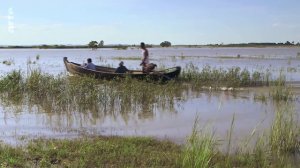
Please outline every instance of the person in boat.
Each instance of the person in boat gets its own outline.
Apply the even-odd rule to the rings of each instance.
[[[125,65],[124,67],[124,63],[122,60],[119,64],[119,66],[116,70],[115,73],[125,73],[129,71],[126,67]]]
[[[142,55],[143,56],[142,61],[140,65],[141,66],[142,66],[143,71],[144,71],[149,63],[149,53],[144,42],[141,42],[140,44],[140,48],[143,50]]]
[[[84,68],[94,70],[96,70],[96,66],[92,63],[92,59],[90,57],[89,59],[88,57],[87,62],[84,66]]]
[[[142,70],[144,73],[148,73],[153,71],[157,65],[152,63],[150,63],[149,58],[149,53],[144,42],[141,42],[140,47],[143,51],[142,55],[143,53],[143,56],[142,61],[140,65],[141,67],[142,65]]]

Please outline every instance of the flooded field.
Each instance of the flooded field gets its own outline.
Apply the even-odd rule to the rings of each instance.
[[[149,136],[161,139],[166,138],[179,143],[183,143],[187,137],[191,134],[195,119],[198,115],[201,126],[211,126],[219,140],[225,140],[234,118],[233,139],[242,139],[250,135],[254,129],[261,132],[269,128],[277,109],[281,106],[279,102],[274,100],[271,95],[272,87],[245,87],[232,90],[227,88],[212,89],[208,86],[200,89],[192,89],[188,87],[174,87],[173,91],[167,90],[168,85],[157,86],[157,93],[150,89],[151,93],[147,98],[139,99],[137,92],[130,95],[130,101],[126,102],[126,96],[121,94],[122,90],[107,88],[96,91],[102,95],[110,94],[115,96],[112,102],[112,97],[105,97],[91,106],[87,106],[78,99],[71,105],[59,107],[54,100],[42,102],[37,100],[31,101],[30,94],[17,101],[11,99],[12,95],[2,95],[0,102],[0,139],[5,142],[14,144],[23,140],[41,137],[52,138],[71,138],[83,135],[110,135],[133,136]],[[256,71],[264,73],[270,73],[272,79],[277,79],[280,74],[284,74],[294,96],[292,103],[298,115],[300,104],[298,99],[300,92],[299,88],[300,78],[300,48],[165,48],[150,48],[150,61],[158,64],[158,68],[162,68],[179,65],[185,70],[192,66],[200,71],[206,66],[225,69],[236,67],[249,70],[251,74]],[[33,71],[38,70],[42,73],[68,78],[63,62],[63,57],[67,57],[70,61],[82,63],[89,57],[93,59],[95,64],[116,67],[121,60],[125,62],[126,66],[131,69],[140,69],[141,51],[134,48],[125,50],[105,49],[91,50],[85,49],[59,50],[20,49],[14,50],[0,50],[0,74],[4,77],[14,70],[20,70],[22,75],[27,76]],[[66,104],[58,97],[62,104]]]

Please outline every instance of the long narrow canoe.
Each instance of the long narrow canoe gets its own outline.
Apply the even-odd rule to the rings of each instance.
[[[115,73],[116,68],[113,68],[101,66],[96,66],[96,70],[87,69],[81,66],[80,64],[68,61],[67,57],[64,57],[63,61],[67,70],[70,74],[77,75],[85,75],[92,76],[98,79],[107,79],[122,78],[129,77],[133,78],[142,79],[161,80],[164,81],[173,79],[179,76],[182,67],[178,66],[162,70],[152,72],[148,73],[143,73],[142,71],[136,70],[129,70],[128,72],[124,73]]]

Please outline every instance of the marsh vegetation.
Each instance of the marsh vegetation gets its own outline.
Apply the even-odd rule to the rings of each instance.
[[[55,64],[57,57],[53,56],[52,66],[46,71],[38,66],[43,65],[52,58],[44,54],[34,53],[32,58],[24,58],[23,62],[27,63],[27,69],[13,70],[6,73],[0,77],[0,90],[1,116],[5,124],[1,135],[7,136],[6,128],[16,131],[13,136],[25,142],[12,146],[2,144],[0,148],[0,162],[2,167],[297,167],[299,163],[299,146],[300,132],[298,120],[299,116],[298,90],[289,85],[282,69],[287,73],[297,75],[297,59],[282,60],[276,58],[276,61],[287,63],[288,67],[280,68],[271,62],[273,58],[263,55],[263,61],[269,61],[267,68],[260,68],[260,56],[255,57],[255,68],[247,65],[251,57],[239,50],[240,58],[235,58],[237,54],[228,57],[226,53],[216,54],[214,59],[217,63],[205,62],[213,58],[197,56],[185,54],[183,50],[179,55],[168,57],[164,56],[155,60],[170,60],[175,62],[181,60],[183,70],[178,79],[167,82],[140,81],[128,78],[111,80],[98,80],[88,77],[67,76],[60,70],[55,73],[48,73],[55,69],[63,69],[60,64]],[[114,54],[121,56],[108,58],[105,54],[106,50],[102,50],[100,54],[96,55],[99,51],[93,51],[96,62],[112,64],[111,60],[121,60],[140,61],[133,50],[112,50],[112,52],[128,52],[126,56],[119,54]],[[40,127],[55,135],[50,138],[41,136],[33,136],[27,132],[19,137],[17,131],[22,132],[19,127],[4,127],[10,124],[31,128]],[[164,139],[174,140],[164,134],[157,139],[156,135],[163,131],[172,133],[172,129],[164,129],[168,127],[176,129],[175,134],[188,133],[185,142],[175,143]],[[137,132],[140,127],[154,128],[154,134],[145,134]],[[11,66],[1,65],[13,69],[19,69],[14,66],[24,67],[19,64],[19,59],[8,58],[4,60],[15,60]],[[76,136],[61,136],[58,140],[54,133],[63,130],[62,134],[71,134]],[[125,129],[118,129],[127,125],[134,130],[128,134]],[[203,66],[199,66],[199,62],[188,62],[197,59],[204,61]],[[226,135],[221,134],[214,127],[222,127],[221,133],[228,131]],[[265,115],[265,125],[258,116]],[[117,125],[122,122],[121,126],[109,129],[112,124]],[[249,132],[244,131],[241,127],[251,127]],[[194,128],[186,127],[182,124],[190,123]],[[223,65],[231,61],[235,62],[228,67]],[[178,120],[187,116],[191,118]],[[162,66],[170,67],[162,62]],[[253,119],[250,123],[246,118]],[[176,131],[184,127],[182,131]],[[126,137],[110,136],[118,135]],[[193,116],[196,112],[198,117]],[[293,56],[298,57],[297,53]]]

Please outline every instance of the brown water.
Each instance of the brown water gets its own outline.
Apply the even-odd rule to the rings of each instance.
[[[207,125],[213,128],[217,136],[221,139],[225,138],[230,127],[233,116],[235,116],[234,131],[234,139],[241,139],[250,135],[253,129],[262,130],[268,128],[278,105],[270,99],[263,101],[255,99],[255,95],[269,94],[269,88],[242,88],[238,91],[212,91],[207,89],[197,92],[184,93],[185,99],[179,97],[174,100],[174,104],[165,107],[155,104],[149,108],[149,104],[142,105],[134,111],[123,113],[121,109],[110,110],[104,109],[86,109],[81,111],[49,112],[46,108],[26,103],[16,106],[8,105],[1,99],[0,112],[0,139],[8,143],[14,144],[20,141],[39,137],[56,138],[70,138],[79,136],[83,134],[94,135],[148,136],[159,138],[167,138],[181,144],[191,132],[196,116],[200,117],[200,125]],[[293,87],[294,93],[299,97],[299,72],[300,58],[298,59],[299,48],[205,48],[193,49],[187,48],[165,49],[155,49],[150,49],[151,61],[166,67],[177,65],[184,67],[191,63],[201,68],[206,65],[225,68],[235,66],[251,70],[270,71],[275,78],[281,71],[287,75],[287,79]],[[10,60],[13,65],[0,64],[0,75],[19,68],[25,75],[29,71],[37,68],[44,72],[56,75],[59,74],[66,75],[66,71],[62,60],[65,55],[71,61],[82,63],[90,56],[96,64],[117,66],[120,56],[128,68],[138,69],[140,50],[136,49],[121,50],[107,49],[93,51],[84,49],[68,50],[54,50],[22,49],[20,50],[0,50],[0,62]],[[298,112],[300,104],[296,98],[295,105]],[[235,58],[239,53],[242,58]],[[40,59],[35,59],[38,54]]]

